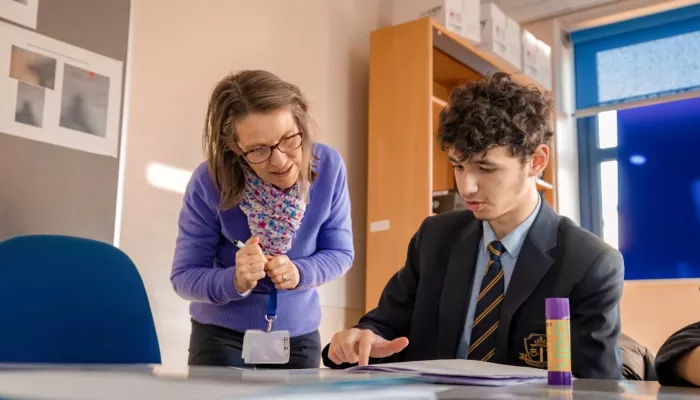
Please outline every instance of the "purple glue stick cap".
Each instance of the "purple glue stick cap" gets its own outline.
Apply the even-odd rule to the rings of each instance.
[[[546,298],[545,309],[546,319],[570,319],[569,298]]]

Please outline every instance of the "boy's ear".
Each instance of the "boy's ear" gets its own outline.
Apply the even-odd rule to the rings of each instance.
[[[550,154],[550,148],[545,144],[540,144],[535,150],[531,158],[532,167],[530,172],[531,176],[539,176],[540,174],[547,166]]]

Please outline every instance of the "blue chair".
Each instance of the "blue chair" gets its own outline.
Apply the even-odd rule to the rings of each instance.
[[[161,364],[159,345],[147,295],[139,273],[130,258],[120,250],[108,244],[88,239],[53,235],[31,235],[12,238],[0,243],[0,363],[126,364]]]

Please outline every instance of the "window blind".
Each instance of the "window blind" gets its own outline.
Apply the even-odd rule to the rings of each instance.
[[[700,90],[700,4],[686,7],[599,27],[572,32],[570,36],[574,46],[574,60],[577,111],[674,95],[685,92]]]

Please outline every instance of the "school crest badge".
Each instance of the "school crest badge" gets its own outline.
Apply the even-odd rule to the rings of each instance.
[[[519,353],[519,359],[523,361],[529,366],[539,368],[547,368],[547,346],[545,334],[536,333],[532,333],[524,339],[524,353]]]

